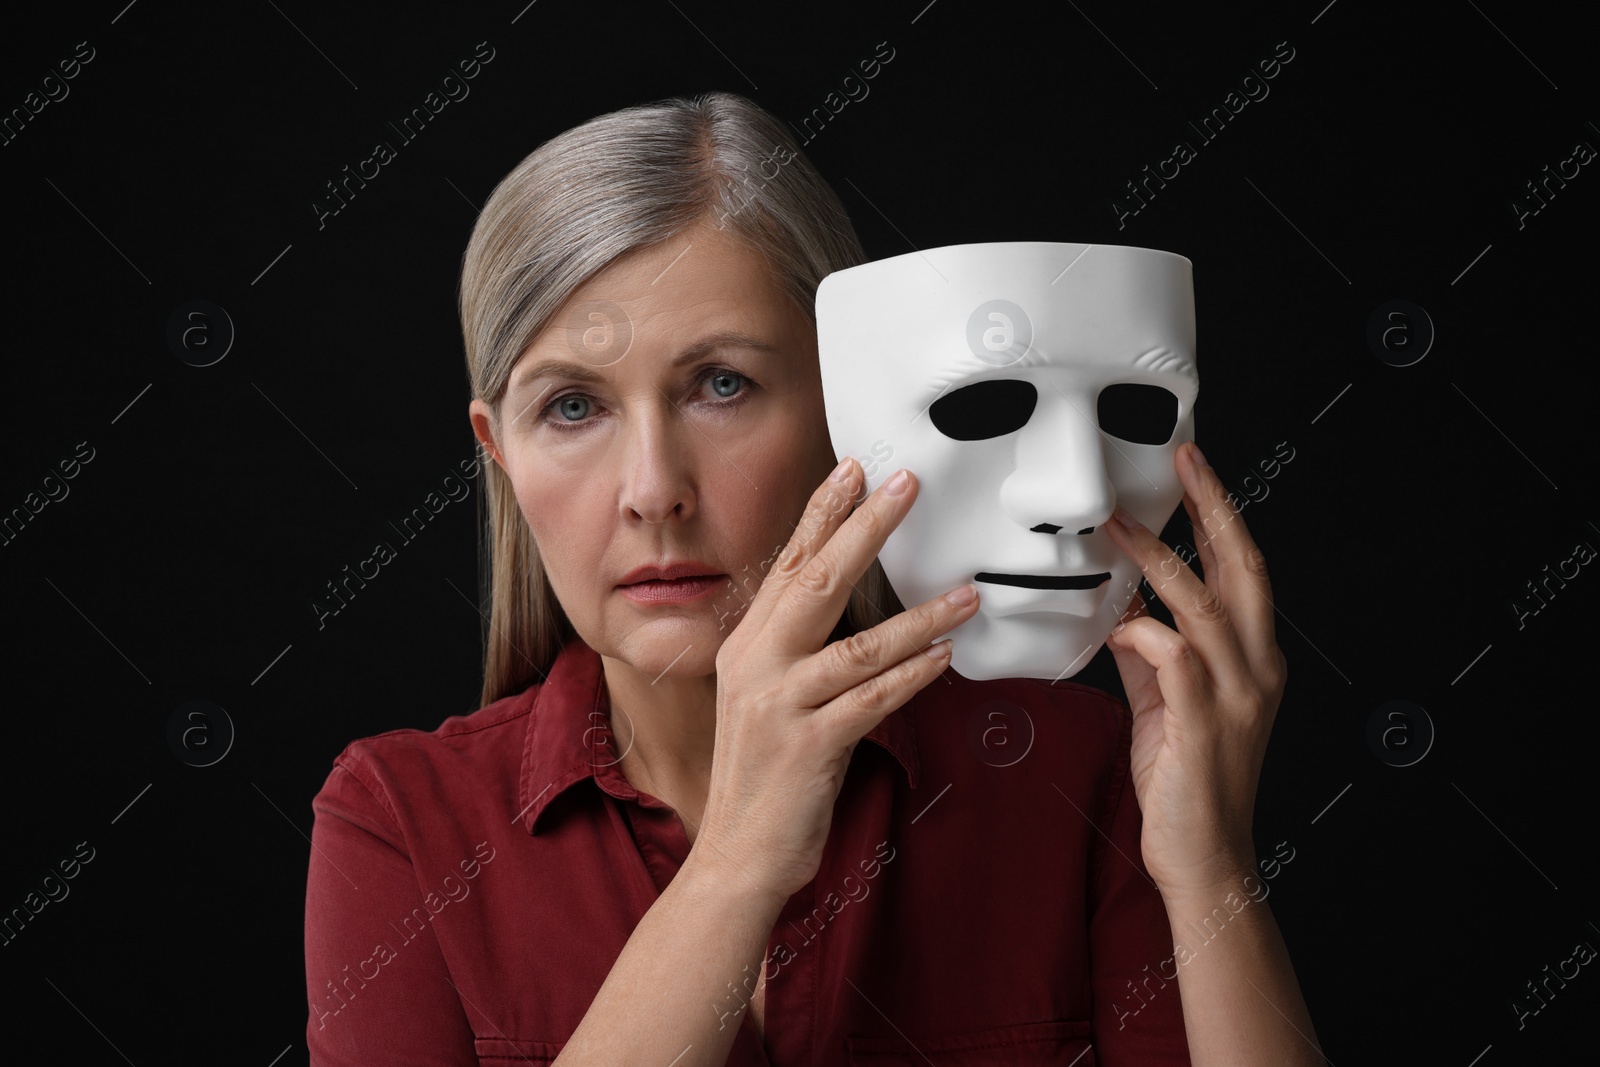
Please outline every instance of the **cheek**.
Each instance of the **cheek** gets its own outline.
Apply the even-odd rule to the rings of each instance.
[[[809,521],[804,509],[817,484],[826,478],[826,471],[812,478],[812,463],[794,448],[769,445],[748,456],[740,465],[749,480],[738,475],[720,485],[714,498],[715,512],[724,519],[717,524],[743,562],[764,571],[771,561]],[[765,441],[790,440],[789,436],[774,434]]]
[[[562,575],[591,556],[598,556],[610,535],[597,527],[606,520],[602,495],[592,492],[593,479],[579,469],[565,470],[557,466],[546,466],[520,471],[514,485],[519,509],[537,544],[552,582],[559,587]]]
[[[701,506],[711,528],[705,531],[726,568],[749,574],[744,568],[763,573],[769,560],[788,542],[794,528],[787,520],[788,485],[777,469],[746,466],[746,471],[757,486],[767,487],[765,494],[741,478],[722,486],[709,498],[703,492]]]

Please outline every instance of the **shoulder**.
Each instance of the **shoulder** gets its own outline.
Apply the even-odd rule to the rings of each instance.
[[[469,757],[473,754],[502,748],[508,737],[521,735],[538,693],[539,685],[534,685],[524,692],[503,698],[470,713],[451,715],[434,729],[399,728],[350,742],[334,762],[420,759],[431,760]]]
[[[434,729],[402,728],[351,741],[338,756],[318,798],[350,794],[353,784],[370,797],[397,828],[415,822],[418,808],[433,812],[447,809],[465,812],[493,802],[508,788],[514,791],[524,752],[526,735],[540,687],[536,684],[524,692],[503,698],[468,714],[451,715]]]

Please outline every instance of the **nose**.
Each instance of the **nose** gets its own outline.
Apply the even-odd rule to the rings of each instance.
[[[685,435],[693,431],[666,397],[657,396],[657,402],[635,406],[636,415],[627,421],[617,446],[622,470],[618,505],[624,521],[658,524],[674,517],[684,519],[693,514],[696,502],[693,480],[693,450]]]
[[[1017,432],[1015,468],[1002,484],[1000,495],[1001,508],[1010,520],[1027,530],[1053,534],[1063,529],[1084,534],[1108,519],[1117,499],[1106,468],[1103,437],[1094,416],[1093,400],[1065,394],[1054,388],[1040,388],[1038,405],[1027,425]]]

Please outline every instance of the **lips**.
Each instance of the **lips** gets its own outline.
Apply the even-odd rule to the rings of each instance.
[[[638,603],[680,603],[703,599],[721,586],[726,579],[723,575],[688,577],[666,580],[648,580],[621,587],[622,594]]]
[[[683,578],[703,577],[708,578],[721,577],[720,573],[714,567],[695,560],[666,561],[661,564],[641,566],[629,572],[618,582],[618,586],[627,586],[649,581],[670,581]]]
[[[1111,578],[1110,571],[1080,575],[1046,575],[1012,574],[993,572],[978,572],[973,581],[1031,589],[1058,590],[1088,590],[1096,588]]]

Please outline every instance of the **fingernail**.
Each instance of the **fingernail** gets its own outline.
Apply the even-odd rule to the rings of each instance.
[[[909,484],[909,477],[906,470],[901,469],[885,483],[884,490],[889,495],[898,495],[904,492]]]
[[[977,594],[975,587],[972,583],[968,583],[945,594],[945,599],[954,606],[963,606],[969,604],[975,599]]]
[[[946,639],[930,647],[926,652],[929,658],[937,661],[942,659],[949,658],[952,653],[953,645],[951,639]]]
[[[1119,504],[1114,510],[1112,514],[1113,518],[1126,529],[1142,529],[1143,525]]]
[[[1191,457],[1197,466],[1209,470],[1210,466],[1196,443],[1190,442]]]
[[[850,464],[850,457],[847,457],[840,462],[830,475],[828,480],[834,482],[842,482],[845,478],[848,472]]]

